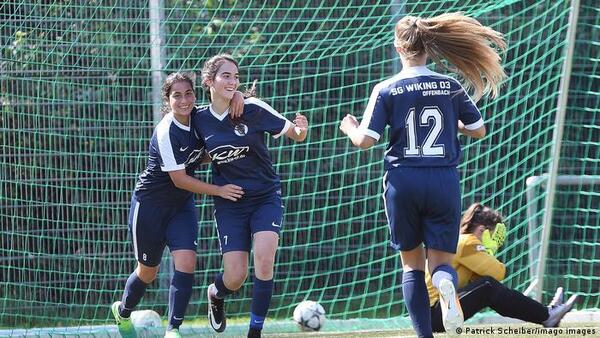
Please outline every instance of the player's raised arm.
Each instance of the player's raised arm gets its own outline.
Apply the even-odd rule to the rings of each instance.
[[[368,149],[376,143],[376,139],[370,136],[364,134],[359,131],[359,124],[357,120],[353,115],[347,114],[343,119],[340,124],[339,128],[344,134],[348,136],[354,145],[362,149]]]

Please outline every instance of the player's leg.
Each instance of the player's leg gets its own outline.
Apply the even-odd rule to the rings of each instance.
[[[457,293],[458,283],[458,276],[451,264],[458,244],[460,217],[460,192],[458,171],[454,168],[430,168],[425,170],[427,183],[424,188],[427,192],[426,211],[423,221],[424,227],[424,239],[427,250],[428,269],[432,278],[432,284],[439,291],[443,322],[447,333],[456,334],[463,325],[464,317]]]
[[[198,232],[198,221],[193,199],[190,198],[184,206],[171,218],[167,228],[167,243],[172,255],[175,269],[169,290],[169,303],[167,336],[172,337],[179,337],[178,330],[184,319],[185,313],[191,297],[194,278],[194,272],[196,264],[196,252]]]
[[[425,252],[422,244],[423,238],[419,213],[419,204],[422,203],[421,189],[414,175],[418,175],[418,170],[413,168],[400,168],[387,172],[384,178],[384,191],[383,195],[386,214],[390,228],[391,238],[391,246],[400,252],[403,266],[402,289],[404,300],[414,329],[419,337],[432,337],[428,294],[425,279]]]
[[[280,195],[276,193],[258,205],[252,215],[250,220],[251,230],[253,234],[253,252],[254,268],[255,274],[253,280],[252,299],[249,328],[248,337],[260,337],[263,326],[267,316],[272,296],[274,283],[273,282],[275,256],[278,247],[279,235],[282,224],[283,208]]]
[[[209,285],[207,289],[208,311],[208,318],[212,328],[218,332],[223,332],[226,327],[226,316],[224,302],[225,298],[239,289],[247,278],[249,252],[251,247],[250,230],[248,218],[250,213],[242,205],[238,206],[216,205],[215,218],[219,241],[220,248],[223,258],[223,262],[224,272],[216,275],[213,283]]]
[[[136,260],[138,261],[137,267],[133,273],[128,277],[121,300],[113,303],[111,310],[119,328],[122,337],[135,337],[136,333],[129,319],[132,311],[139,303],[145,293],[147,287],[155,278],[159,268],[160,261],[165,244],[164,239],[164,229],[162,226],[163,221],[169,217],[171,210],[164,208],[159,208],[149,205],[140,203],[134,195],[132,201],[129,216],[129,227],[131,240]]]
[[[547,307],[515,290],[509,288],[489,276],[486,276],[471,283],[464,288],[460,290],[460,299],[465,316],[467,319],[488,306],[502,316],[514,318],[529,322],[552,327],[553,325],[546,325],[558,323],[563,316],[572,308],[572,303],[567,305],[561,302]],[[549,322],[550,317],[554,317]]]

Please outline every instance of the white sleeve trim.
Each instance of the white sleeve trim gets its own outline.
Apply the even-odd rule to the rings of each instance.
[[[162,166],[161,165],[161,170],[164,172],[169,172],[174,171],[181,170],[185,169],[185,165],[183,164],[179,165],[175,165],[177,166],[166,168],[168,167]]]
[[[381,136],[380,134],[372,130],[364,128],[359,127],[358,130],[360,134],[368,136],[374,138],[378,142]]]
[[[177,164],[176,160],[174,155],[169,132],[173,118],[172,114],[167,114],[156,127],[156,132],[158,148],[161,157],[163,162],[161,169],[163,171],[171,171],[180,169],[185,168],[185,164]]]
[[[285,125],[284,126],[281,132],[275,135],[273,135],[273,138],[278,138],[287,133],[287,132],[291,127],[293,124],[293,123],[286,119]]]
[[[475,130],[483,126],[484,124],[484,122],[482,118],[479,119],[479,120],[474,123],[466,125],[465,124],[465,129],[470,130]]]

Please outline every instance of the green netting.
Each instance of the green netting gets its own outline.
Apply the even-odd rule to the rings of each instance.
[[[308,116],[312,127],[306,144],[274,140],[270,145],[275,165],[283,181],[286,210],[275,279],[275,291],[269,316],[282,321],[268,330],[287,331],[294,305],[305,298],[320,301],[331,319],[344,320],[328,329],[341,331],[372,327],[389,328],[406,324],[400,286],[401,276],[399,256],[390,248],[381,195],[382,160],[387,138],[369,152],[357,151],[338,130],[339,120],[347,113],[361,114],[373,85],[399,71],[399,61],[392,47],[394,23],[405,14],[433,15],[460,10],[505,33],[510,46],[504,63],[509,77],[499,98],[479,103],[488,124],[488,136],[479,142],[465,139],[462,165],[463,207],[479,200],[501,210],[508,220],[509,236],[500,256],[508,265],[507,284],[522,291],[536,278],[530,272],[537,262],[538,239],[546,194],[544,184],[533,187],[533,197],[528,200],[526,178],[546,174],[550,162],[557,101],[566,52],[570,1],[482,1],[474,0],[446,1],[183,1],[167,0],[162,3],[161,40],[152,40],[149,1],[37,1],[11,0],[0,3],[0,99],[2,103],[0,122],[0,327],[15,328],[110,325],[109,305],[120,297],[125,280],[135,265],[127,237],[127,217],[130,195],[139,172],[145,168],[148,142],[154,125],[152,75],[180,70],[199,71],[204,60],[219,52],[231,52],[240,62],[242,83],[258,79],[258,95],[290,118],[296,110]],[[578,309],[600,309],[600,228],[598,184],[558,185],[543,297],[546,302],[558,284],[584,296]],[[598,64],[599,16],[594,0],[583,0],[581,4],[559,174],[600,176]],[[200,197],[197,201],[201,221],[196,282],[187,318],[205,318],[204,288],[221,267],[210,199]],[[139,307],[166,314],[170,264],[166,258],[159,276]],[[247,317],[251,288],[249,283],[227,303],[230,318]],[[208,171],[201,171],[198,176],[208,181]],[[159,46],[159,53],[151,53],[152,45]]]

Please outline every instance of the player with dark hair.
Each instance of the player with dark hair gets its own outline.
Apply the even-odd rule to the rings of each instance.
[[[193,177],[194,172],[206,155],[204,140],[195,132],[191,125],[196,97],[194,87],[193,75],[182,73],[173,73],[167,77],[162,87],[165,115],[156,127],[150,141],[148,165],[140,175],[132,197],[129,215],[129,226],[135,257],[138,262],[136,270],[128,277],[121,301],[114,302],[111,308],[122,337],[135,337],[136,333],[129,317],[134,308],[141,300],[147,287],[156,277],[164,248],[168,246],[171,252],[175,269],[169,292],[169,323],[165,337],[181,337],[178,329],[182,322],[192,292],[193,276],[196,263],[196,253],[198,233],[198,221],[194,198],[194,193],[214,195],[227,200],[235,201],[243,195],[243,189],[233,184],[214,185],[203,182]],[[236,96],[236,114],[243,105],[242,97],[239,92]]]
[[[207,291],[209,321],[214,330],[221,333],[227,325],[223,299],[238,290],[247,277],[249,254],[253,249],[254,276],[248,337],[260,337],[273,291],[274,262],[282,223],[283,211],[280,180],[273,167],[264,137],[266,132],[276,138],[284,135],[298,142],[304,141],[307,135],[308,125],[306,117],[300,114],[291,122],[262,100],[252,97],[245,99],[243,117],[232,119],[228,114],[228,106],[233,94],[239,86],[238,64],[229,54],[219,54],[206,61],[202,70],[202,85],[209,91],[211,103],[208,107],[200,108],[194,119],[194,125],[197,131],[203,135],[207,151],[212,161],[212,179],[215,184],[234,184],[243,188],[245,195],[236,202],[214,196],[216,225],[223,262],[224,272],[217,275]]]
[[[505,277],[505,265],[495,257],[498,249],[504,244],[506,229],[501,216],[497,211],[478,203],[474,203],[467,209],[461,221],[461,233],[458,244],[457,251],[452,263],[453,268],[457,271],[458,279],[458,293],[465,320],[487,307],[491,308],[501,315],[543,325],[545,327],[558,327],[561,320],[574,306],[577,296],[573,295],[565,302],[563,302],[564,295],[562,286],[558,288],[552,301],[546,306],[526,296],[519,292],[508,288],[499,282]],[[431,319],[433,332],[443,332],[441,305],[439,301],[439,293],[433,285],[429,273],[426,278],[431,310]]]
[[[463,323],[463,316],[456,293],[457,283],[456,271],[451,266],[459,235],[461,196],[457,166],[461,151],[457,133],[481,139],[486,132],[481,114],[463,86],[454,78],[431,71],[426,66],[429,57],[444,68],[444,59],[467,81],[467,88],[474,87],[476,99],[485,94],[495,95],[501,82],[505,77],[498,53],[490,44],[504,50],[506,46],[501,34],[460,13],[451,13],[429,18],[406,16],[396,23],[394,44],[402,62],[402,72],[376,85],[369,100],[360,125],[354,116],[346,115],[340,125],[341,131],[349,137],[354,145],[363,149],[371,148],[389,125],[389,140],[384,163],[384,204],[390,228],[392,247],[400,251],[403,267],[403,295],[414,329],[419,337],[432,337],[431,320],[424,273],[426,262],[433,277],[433,284],[440,292],[444,326],[447,332],[455,332]]]

